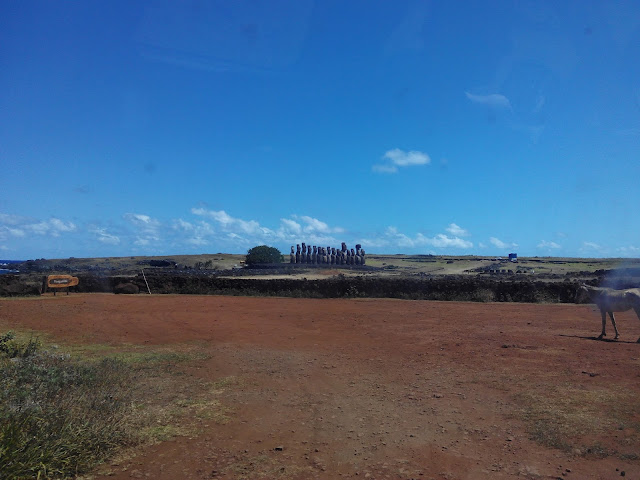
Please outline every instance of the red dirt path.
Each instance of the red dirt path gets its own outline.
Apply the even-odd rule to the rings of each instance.
[[[192,362],[185,370],[197,380],[236,379],[218,398],[231,412],[228,424],[202,424],[202,433],[194,438],[182,437],[142,449],[133,459],[110,467],[110,474],[100,478],[204,479],[209,478],[355,478],[388,479],[619,478],[623,470],[627,478],[640,478],[640,343],[640,322],[630,313],[617,314],[621,338],[618,342],[595,341],[601,323],[591,306],[463,303],[371,299],[331,300],[203,296],[119,296],[103,294],[74,294],[66,296],[0,300],[0,329],[26,328],[49,333],[60,342],[190,346],[210,354],[210,359]],[[574,410],[584,409],[590,431],[578,431],[565,450],[546,447],[530,439],[533,427],[521,414],[527,406],[555,408],[566,400]],[[611,398],[615,404],[597,403],[600,398]],[[599,459],[597,449],[610,453]]]

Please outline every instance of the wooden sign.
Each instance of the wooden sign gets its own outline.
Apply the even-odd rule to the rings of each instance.
[[[79,281],[78,277],[74,277],[69,275],[49,275],[47,278],[47,288],[63,288],[70,287],[78,285]]]

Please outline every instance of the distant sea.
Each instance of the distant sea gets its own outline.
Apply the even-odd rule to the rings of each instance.
[[[12,264],[18,264],[24,262],[21,260],[0,260],[0,274],[16,273],[20,273],[17,271],[19,270],[11,269]]]

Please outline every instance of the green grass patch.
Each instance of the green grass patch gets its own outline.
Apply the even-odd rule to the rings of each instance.
[[[30,478],[67,478],[90,472],[118,452],[142,444],[158,443],[178,436],[196,434],[203,422],[224,423],[229,420],[229,410],[216,398],[226,387],[234,384],[233,376],[214,383],[198,382],[184,374],[178,365],[184,362],[204,359],[208,356],[195,349],[186,351],[148,350],[128,345],[129,351],[118,351],[114,346],[73,346],[71,355],[66,346],[44,346],[40,340],[31,334],[0,334],[0,478],[4,480]]]
[[[3,349],[0,366],[0,479],[65,477],[88,471],[118,448],[131,444],[134,438],[126,421],[131,398],[130,384],[133,374],[123,363],[114,359],[106,359],[90,364],[75,361],[66,355],[47,352],[31,347],[37,342],[30,342],[21,348]]]

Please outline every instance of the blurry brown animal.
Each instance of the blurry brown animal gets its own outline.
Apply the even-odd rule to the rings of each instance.
[[[640,321],[640,288],[629,289],[625,290],[617,290],[609,288],[588,286],[589,285],[581,284],[577,293],[586,292],[592,302],[596,304],[600,310],[602,321],[602,330],[598,340],[606,336],[605,328],[606,324],[606,315],[609,314],[615,333],[615,339],[619,339],[619,332],[617,328],[615,319],[614,312],[622,312],[633,308]],[[640,343],[640,337],[637,342]]]

